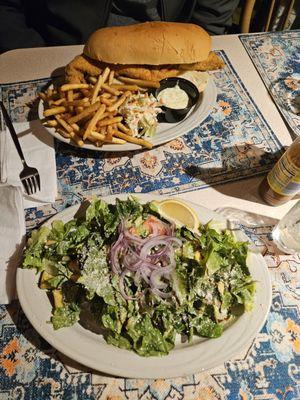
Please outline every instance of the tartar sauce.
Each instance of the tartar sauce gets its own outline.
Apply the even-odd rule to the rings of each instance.
[[[160,92],[157,97],[158,101],[160,101],[163,106],[174,109],[182,109],[188,106],[189,97],[187,93],[179,87],[178,83],[176,86],[168,88],[165,89]]]

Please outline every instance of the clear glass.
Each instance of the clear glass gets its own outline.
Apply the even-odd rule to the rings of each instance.
[[[279,222],[274,228],[272,233],[273,239],[278,248],[286,253],[291,254],[300,253],[300,199],[283,218]]]

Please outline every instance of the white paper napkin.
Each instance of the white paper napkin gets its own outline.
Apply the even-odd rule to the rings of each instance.
[[[23,123],[14,123],[14,127],[17,133],[24,156],[27,163],[30,167],[35,167],[39,171],[41,182],[41,191],[31,196],[26,195],[19,178],[19,175],[22,169],[22,164],[10,134],[8,130],[0,132],[0,172],[1,182],[6,182],[14,186],[18,186],[22,187],[25,208],[34,207],[47,203],[54,203],[57,193],[57,182],[54,144],[53,139],[39,121],[31,121]]]
[[[20,187],[16,187],[5,184],[0,184],[0,241],[1,245],[0,258],[0,304],[7,304],[16,297],[16,281],[15,277],[17,268],[21,260],[25,237],[25,222],[23,200],[22,192]]]

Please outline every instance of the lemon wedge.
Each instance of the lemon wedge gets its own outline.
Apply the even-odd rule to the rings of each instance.
[[[185,226],[189,229],[194,231],[198,229],[200,223],[198,218],[194,210],[183,201],[179,200],[172,199],[168,199],[159,202],[154,200],[154,202],[158,209],[158,212],[167,220],[174,223],[178,226]]]

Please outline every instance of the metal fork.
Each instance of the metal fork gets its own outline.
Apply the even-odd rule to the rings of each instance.
[[[26,162],[16,133],[10,118],[4,105],[2,101],[0,101],[0,104],[5,122],[9,130],[21,160],[24,167],[19,176],[25,190],[28,195],[32,195],[41,189],[40,182],[40,176],[37,169],[32,167],[29,167]]]

